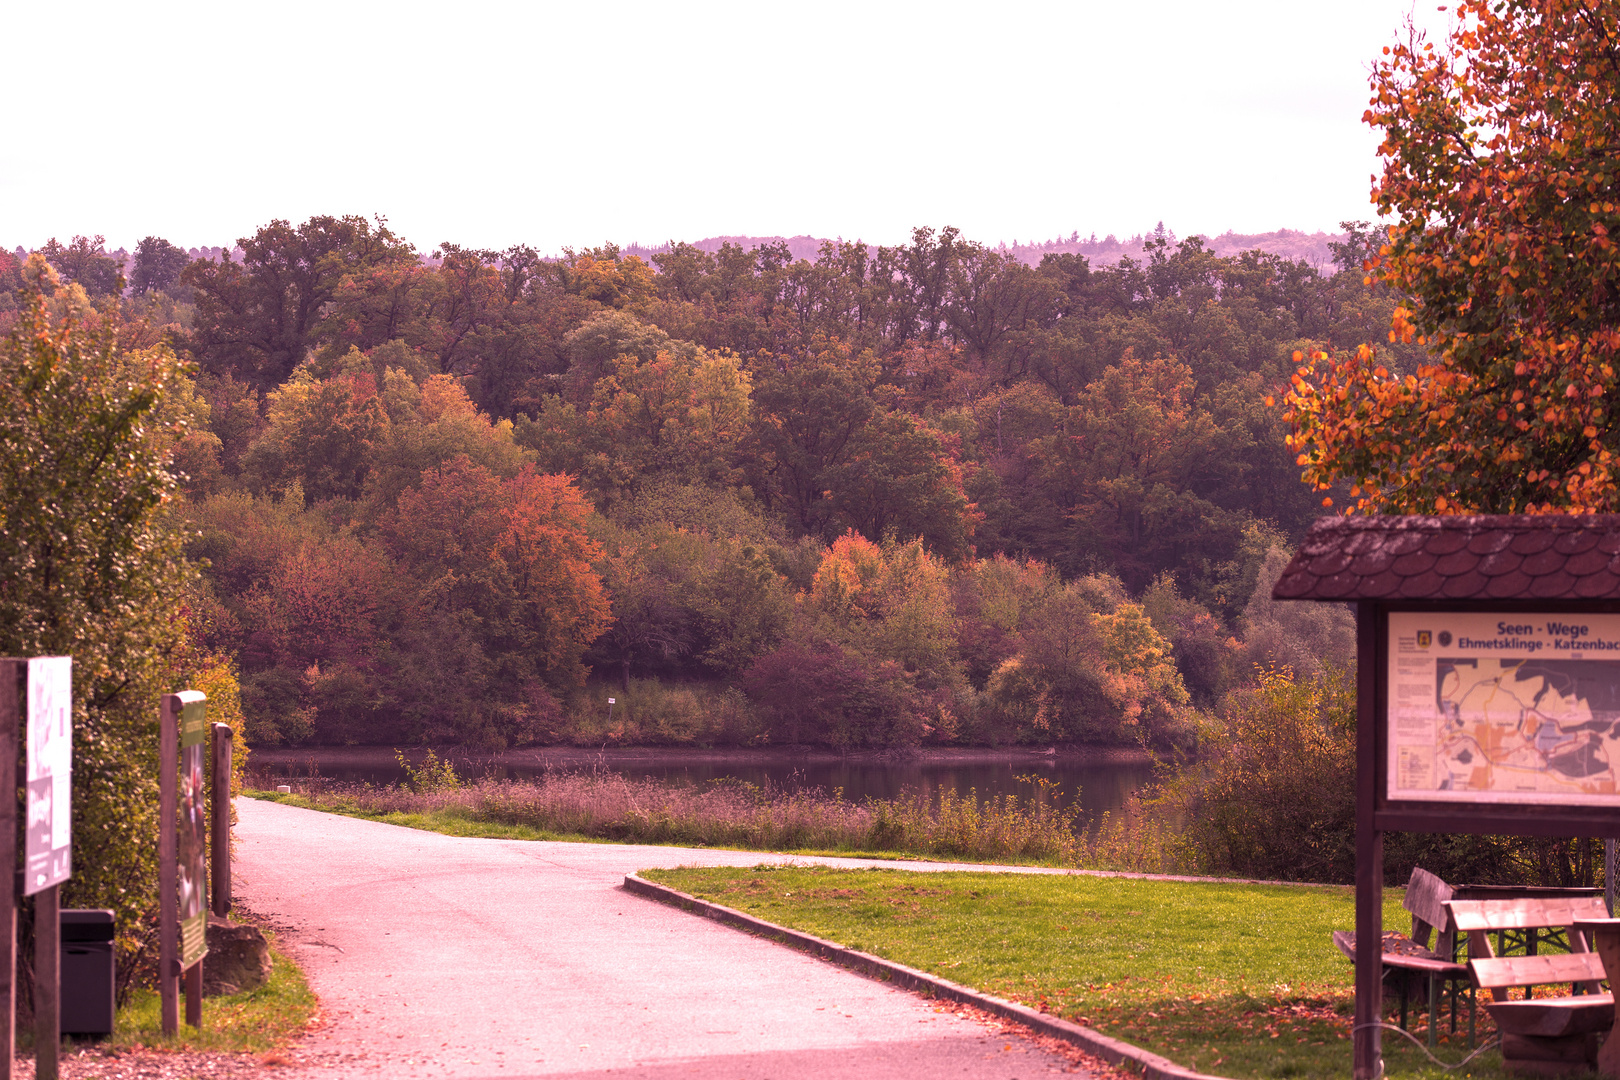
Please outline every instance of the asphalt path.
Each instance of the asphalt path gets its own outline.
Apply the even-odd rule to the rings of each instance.
[[[457,838],[244,798],[239,800],[234,887],[240,902],[278,927],[282,947],[300,962],[322,1003],[323,1022],[293,1050],[284,1077],[633,1077],[854,1078],[922,1077],[1011,1080],[1075,1071],[1068,1061],[985,1023],[787,948],[623,891],[624,875],[643,868],[788,862],[875,865],[866,860],[789,858],[758,853],[650,846]],[[947,870],[946,864],[883,864]]]

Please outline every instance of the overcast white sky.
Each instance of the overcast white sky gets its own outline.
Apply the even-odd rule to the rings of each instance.
[[[1414,9],[1409,0],[1314,4],[1293,0],[1026,3],[748,2],[363,4],[351,2],[23,4],[4,5],[9,104],[0,152],[0,245],[36,247],[50,237],[102,233],[114,249],[153,233],[185,246],[231,243],[274,217],[300,221],[313,213],[380,213],[423,250],[445,240],[492,248],[525,241],[547,252],[610,241],[648,243],[729,234],[817,236],[899,243],[915,224],[954,225],[983,242],[1146,231],[1161,219],[1178,234],[1333,229],[1342,218],[1367,218],[1377,138],[1362,123],[1369,64],[1411,13],[1424,26],[1445,26],[1433,0]]]

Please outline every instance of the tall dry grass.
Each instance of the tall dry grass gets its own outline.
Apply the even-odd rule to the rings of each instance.
[[[1076,807],[1060,807],[1053,784],[1032,776],[1027,795],[1004,795],[982,802],[972,793],[942,792],[937,800],[916,792],[894,799],[852,800],[817,789],[796,790],[720,780],[700,786],[675,785],[603,772],[556,772],[531,781],[426,782],[424,773],[413,773],[414,786],[338,785],[314,779],[292,780],[291,787],[315,808],[374,816],[404,814],[448,817],[607,840],[728,847],[773,851],[797,850],[894,853],[990,862],[1007,861],[1096,869],[1178,873],[1182,868],[1169,853],[1180,850],[1167,823],[1135,800],[1122,811],[1085,823]]]

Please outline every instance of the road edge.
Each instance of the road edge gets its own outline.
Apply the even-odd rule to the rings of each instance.
[[[988,995],[923,971],[834,943],[807,933],[775,924],[732,908],[707,901],[630,873],[622,885],[626,891],[772,940],[875,979],[930,996],[969,1005],[1069,1043],[1115,1066],[1134,1067],[1148,1080],[1228,1080],[1214,1075],[1196,1072],[1136,1046],[1011,1001]]]

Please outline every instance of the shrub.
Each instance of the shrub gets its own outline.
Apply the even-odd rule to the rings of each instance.
[[[33,280],[14,328],[0,343],[0,656],[71,655],[74,661],[73,876],[62,891],[63,906],[112,908],[120,931],[120,970],[129,971],[156,900],[157,802],[157,698],[162,692],[180,689],[201,669],[218,663],[188,647],[197,617],[178,537],[165,524],[164,509],[177,487],[165,464],[186,430],[184,419],[165,417],[165,399],[183,383],[179,363],[165,346],[125,353],[109,323],[73,284],[59,289],[44,263],[30,259]],[[212,688],[228,710],[229,668],[208,673]]]

